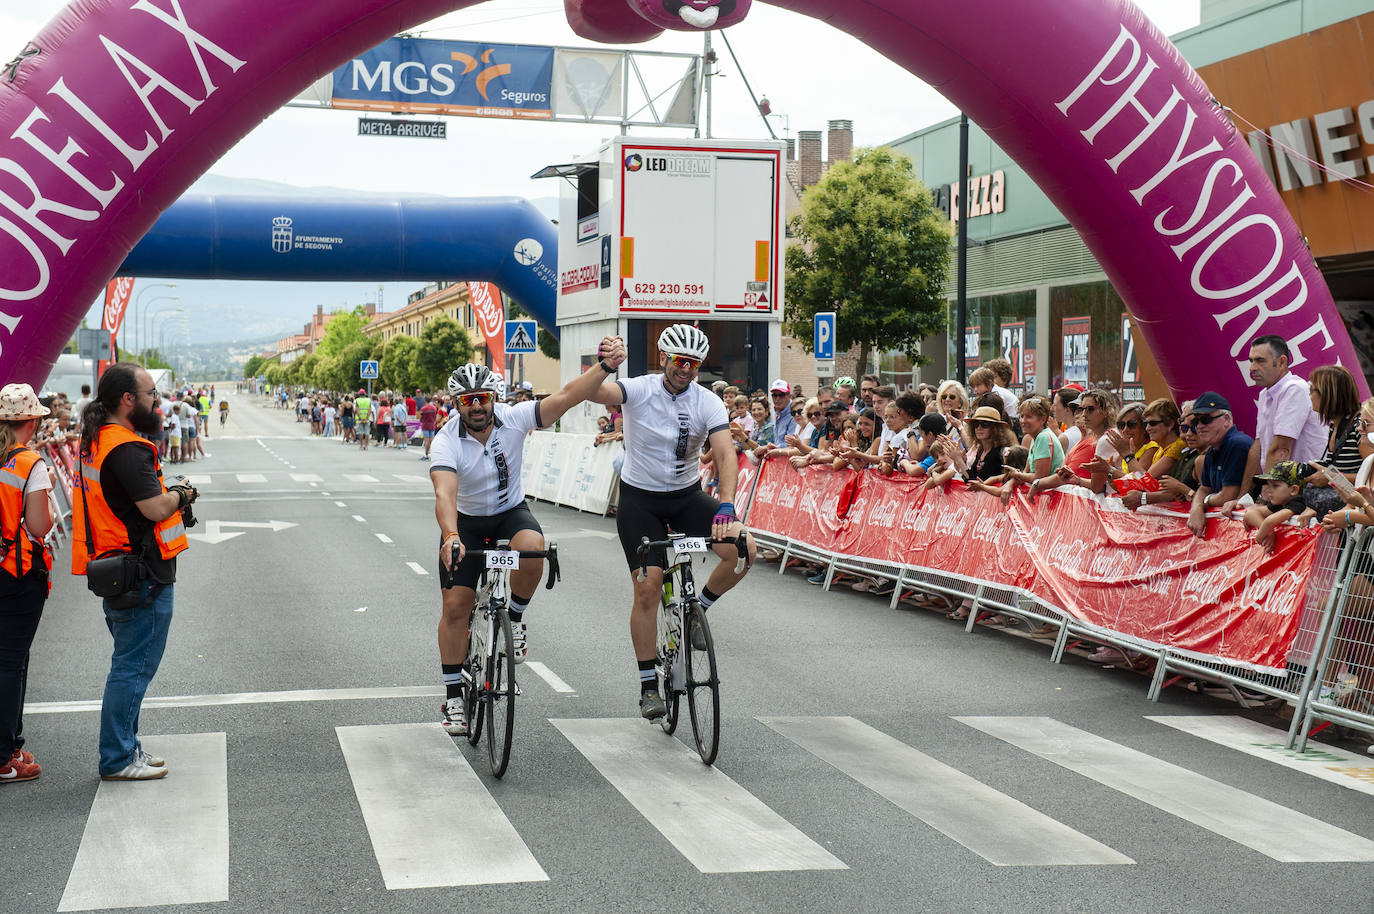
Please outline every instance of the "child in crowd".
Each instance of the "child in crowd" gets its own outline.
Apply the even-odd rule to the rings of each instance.
[[[948,429],[945,417],[940,413],[925,413],[918,421],[918,428],[920,432],[920,445],[911,448],[911,456],[898,462],[898,468],[912,476],[923,476],[936,461],[931,455],[931,448],[939,437],[945,434]]]
[[[1317,511],[1304,502],[1303,489],[1313,469],[1292,460],[1277,462],[1267,473],[1255,475],[1255,480],[1262,481],[1261,500],[1244,513],[1246,527],[1256,529],[1255,542],[1271,553],[1276,547],[1276,528],[1296,516],[1299,526],[1305,527],[1314,519],[1320,520]]]

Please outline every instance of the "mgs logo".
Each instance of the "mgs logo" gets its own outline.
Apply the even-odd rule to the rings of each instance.
[[[273,219],[271,238],[272,249],[278,253],[289,253],[293,246],[293,231],[292,227],[293,221],[290,217],[280,216]]]
[[[644,161],[641,155],[633,153],[625,157],[624,163],[626,170],[630,172],[638,172],[643,168]]]

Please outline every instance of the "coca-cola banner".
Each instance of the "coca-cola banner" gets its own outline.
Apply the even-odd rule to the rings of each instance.
[[[105,299],[102,317],[102,328],[111,334],[111,352],[113,356],[117,351],[117,338],[131,298],[135,281],[135,277],[118,277],[109,281],[106,286]],[[110,364],[111,360],[100,359],[98,363],[97,373],[102,374],[106,367]]]
[[[750,528],[770,532],[827,552],[932,570],[1023,592],[1085,624],[1146,646],[1164,648],[1195,658],[1236,664],[1280,674],[1295,636],[1318,541],[1316,531],[1282,527],[1272,554],[1261,548],[1241,522],[1227,518],[1209,519],[1206,538],[1193,537],[1180,517],[1138,514],[1105,508],[1093,498],[1054,491],[1031,500],[1018,493],[1006,507],[997,497],[970,490],[959,481],[931,490],[910,477],[809,467],[798,470],[783,460],[769,460],[762,469],[749,517]]]
[[[506,370],[505,333],[505,310],[500,290],[495,284],[484,282],[469,282],[468,285],[473,313],[484,336],[490,356],[490,367],[500,372],[503,377],[508,377]]]

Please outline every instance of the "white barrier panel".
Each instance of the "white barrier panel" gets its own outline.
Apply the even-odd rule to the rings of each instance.
[[[613,464],[616,456],[623,451],[623,443],[617,442],[594,446],[594,435],[538,431],[527,436],[524,455],[525,493],[535,498],[599,514],[606,513],[616,476]]]

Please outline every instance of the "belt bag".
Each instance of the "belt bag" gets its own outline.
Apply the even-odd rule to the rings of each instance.
[[[104,554],[87,562],[86,577],[88,589],[93,593],[103,598],[114,598],[132,592],[137,592],[146,576],[146,571],[141,555],[117,552]]]

